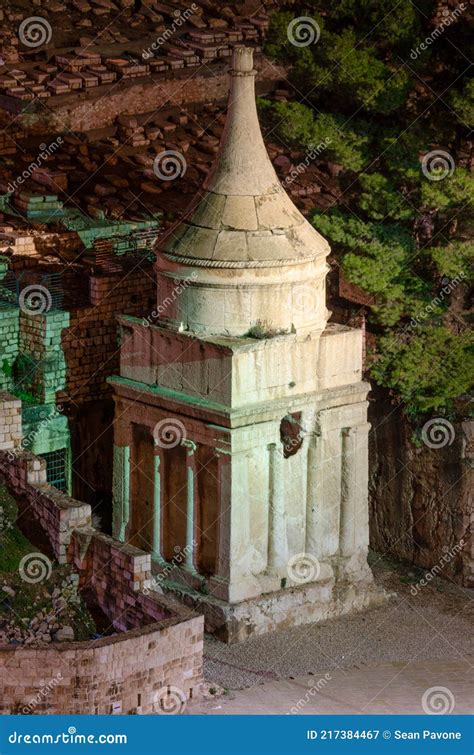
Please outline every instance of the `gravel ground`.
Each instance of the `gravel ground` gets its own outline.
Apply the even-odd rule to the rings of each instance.
[[[210,637],[206,637],[204,676],[227,689],[241,689],[272,680],[293,678],[302,675],[393,661],[444,659],[462,659],[474,653],[474,591],[437,578],[415,595],[411,595],[410,588],[423,575],[421,571],[376,557],[372,566],[377,583],[391,593],[398,593],[386,605],[357,615],[316,624],[310,624],[252,639],[238,645],[226,645]]]

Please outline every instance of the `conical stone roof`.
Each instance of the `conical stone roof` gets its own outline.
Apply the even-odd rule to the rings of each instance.
[[[255,71],[253,67],[253,52],[251,48],[236,47],[233,53],[228,113],[219,151],[215,166],[182,222],[162,239],[159,246],[162,254],[175,262],[207,267],[261,267],[291,265],[327,256],[329,250],[327,242],[310,224],[295,206],[282,187],[266,151],[258,119],[255,98]]]

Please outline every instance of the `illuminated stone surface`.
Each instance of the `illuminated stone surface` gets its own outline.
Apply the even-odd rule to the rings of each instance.
[[[252,55],[247,48],[236,48],[233,59],[228,117],[216,165],[184,221],[160,241],[157,263],[159,292],[157,325],[130,317],[121,317],[121,374],[111,379],[116,401],[115,436],[115,534],[154,554],[155,570],[162,573],[166,588],[205,613],[207,628],[226,641],[239,641],[252,634],[340,615],[383,600],[367,565],[368,519],[367,383],[362,381],[362,331],[327,323],[325,287],[327,243],[302,216],[280,186],[266,152],[256,115]],[[160,516],[156,515],[158,494],[161,501]],[[129,469],[123,467],[130,448]]]

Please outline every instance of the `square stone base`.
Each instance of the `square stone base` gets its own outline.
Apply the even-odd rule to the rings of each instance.
[[[390,596],[381,588],[375,585],[372,580],[356,583],[337,582],[335,585],[333,579],[282,590],[271,594],[233,604],[228,603],[179,585],[169,583],[163,586],[164,590],[171,593],[183,603],[193,608],[196,612],[204,614],[205,622],[205,631],[214,635],[222,641],[229,644],[241,642],[251,637],[304,624],[320,622],[365,610],[384,604]]]

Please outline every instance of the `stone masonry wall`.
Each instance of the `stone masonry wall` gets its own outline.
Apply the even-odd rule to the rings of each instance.
[[[172,619],[137,630],[92,642],[66,643],[53,647],[32,649],[8,646],[0,646],[0,714],[25,713],[72,714],[151,714],[159,711],[159,701],[167,692],[169,686],[179,688],[184,700],[196,696],[201,678],[202,654],[202,617],[194,617],[187,620]]]
[[[72,533],[76,528],[89,525],[91,521],[91,509],[89,505],[76,501],[57,489],[46,483],[46,461],[25,450],[2,450],[0,454],[0,470],[10,491],[19,499],[20,506],[30,511],[51,545],[55,558],[61,563],[66,563],[68,547],[71,541]]]
[[[96,601],[116,629],[124,631],[142,626],[153,621],[159,621],[172,615],[160,601],[149,599],[151,579],[151,556],[137,548],[120,542],[91,528],[83,528],[74,532],[69,553],[69,560],[80,575],[80,587],[87,586],[93,589]]]
[[[18,354],[19,340],[19,308],[14,305],[0,306],[0,389],[11,390],[13,386],[13,381],[11,373],[11,368]]]
[[[202,675],[203,618],[186,609],[173,599],[151,590],[151,555],[101,534],[90,526],[90,507],[72,499],[46,484],[45,463],[28,452],[16,449],[11,438],[9,450],[0,451],[0,470],[7,486],[16,496],[25,513],[34,519],[48,539],[56,558],[62,563],[69,561],[79,573],[81,591],[92,593],[93,599],[120,634],[94,641],[35,648],[0,646],[0,713],[45,713],[66,714],[155,713],[171,687],[179,690],[178,705],[198,694]],[[17,403],[8,397],[3,402],[3,413],[6,417],[6,406]]]
[[[21,442],[22,436],[21,409],[21,401],[5,391],[0,390],[0,450],[11,449],[15,449],[19,447]]]
[[[112,123],[117,115],[127,112],[136,114],[149,112],[162,108],[164,103],[170,102],[174,105],[184,105],[209,101],[209,87],[212,87],[214,101],[226,99],[228,90],[227,65],[223,64],[218,72],[215,65],[208,73],[190,76],[188,70],[174,72],[172,77],[142,78],[137,83],[123,82],[115,83],[109,87],[98,87],[92,97],[84,93],[74,93],[66,97],[52,98],[49,106],[29,117],[27,127],[29,133],[37,133],[42,135],[46,133],[57,134],[65,130],[82,131],[107,127]],[[285,70],[262,57],[258,91],[263,94],[272,89],[277,81],[284,77]]]
[[[57,391],[64,386],[66,377],[66,365],[61,344],[61,333],[70,320],[67,312],[52,310],[47,312],[30,314],[25,312],[21,312],[20,319],[19,350],[22,355],[28,355],[36,365],[34,369],[27,367],[24,388],[29,390],[41,401],[46,403],[55,401]],[[31,385],[28,384],[28,373],[31,373]]]
[[[109,376],[118,372],[120,348],[118,341],[116,315],[124,313],[145,317],[153,308],[156,296],[154,279],[151,269],[147,275],[146,268],[126,274],[91,277],[90,286],[91,306],[73,310],[70,314],[70,324],[63,334],[63,347],[67,365],[66,400],[71,400],[75,403],[86,401],[103,399],[111,393],[106,381]]]

